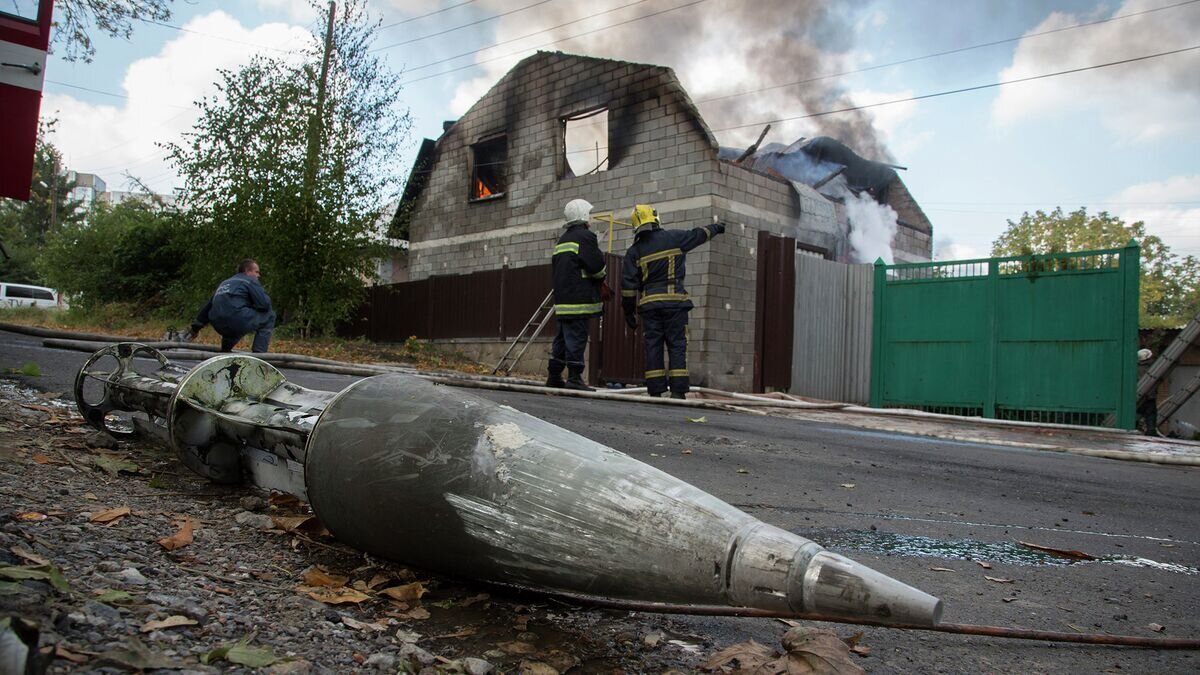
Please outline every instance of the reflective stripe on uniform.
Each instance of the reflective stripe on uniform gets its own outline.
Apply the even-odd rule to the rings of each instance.
[[[636,297],[638,292],[637,290],[631,290],[623,289],[621,292],[622,297]]]
[[[668,377],[688,377],[690,372],[686,369],[672,369],[667,372]]]
[[[592,314],[601,312],[602,308],[602,303],[589,303],[585,304],[558,304],[554,305],[555,315],[569,315]]]
[[[649,380],[650,379],[662,378],[666,377],[666,371],[663,369],[658,369],[652,370],[645,371],[645,379]]]
[[[668,258],[672,258],[683,254],[682,250],[678,248],[671,249],[668,249],[644,256],[639,261],[639,265],[644,266],[649,263]]]
[[[575,242],[566,242],[557,244],[554,249],[554,255],[561,253],[567,252],[579,254],[579,244]]]
[[[657,293],[643,296],[638,303],[639,306],[653,302],[666,301],[681,301],[688,300],[689,296],[685,293]]]
[[[582,277],[584,278],[599,279],[604,279],[607,273],[607,269],[606,264],[601,270],[593,274],[588,274],[585,270],[581,270]]]

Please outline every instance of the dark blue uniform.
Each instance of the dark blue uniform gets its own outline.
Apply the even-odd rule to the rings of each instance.
[[[210,323],[221,337],[221,351],[230,352],[245,334],[255,333],[251,351],[258,353],[267,352],[276,317],[269,297],[258,280],[246,274],[240,273],[220,283],[210,300],[200,311],[192,325],[193,333],[197,332],[205,325]]]
[[[656,396],[670,389],[673,396],[682,397],[689,389],[689,375],[686,362],[688,312],[693,306],[683,283],[686,272],[686,253],[724,231],[724,225],[714,224],[687,230],[653,229],[638,235],[624,257],[622,283],[622,304],[627,317],[636,312],[642,317],[646,354],[645,379],[649,395]],[[664,350],[669,354],[670,370],[665,367]]]
[[[554,307],[558,330],[552,346],[547,382],[548,386],[563,386],[562,373],[564,366],[568,369],[568,383],[574,388],[585,388],[582,379],[590,318],[602,314],[602,303],[600,287],[606,275],[605,259],[599,248],[596,235],[588,228],[586,222],[569,223],[557,242],[552,257],[553,291]]]

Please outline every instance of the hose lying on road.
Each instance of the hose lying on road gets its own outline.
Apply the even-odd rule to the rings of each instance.
[[[698,605],[684,605],[620,600],[554,591],[551,595],[574,603],[614,609],[655,613],[788,619],[862,625],[905,630],[916,630],[1017,639],[1099,645],[1125,646],[1162,649],[1200,650],[1200,639],[1155,637],[1128,635],[1091,634],[1036,630],[997,626],[966,624],[940,623],[932,626],[920,625],[893,624],[867,619],[853,619],[815,614],[800,614],[751,608]],[[515,586],[504,587],[545,595],[545,591]]]

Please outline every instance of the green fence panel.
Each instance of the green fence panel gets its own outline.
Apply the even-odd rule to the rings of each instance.
[[[876,262],[872,383],[873,407],[910,407],[937,412],[1032,421],[1133,427],[1136,368],[1139,251],[1134,241],[1127,248],[1048,255],[892,265]]]

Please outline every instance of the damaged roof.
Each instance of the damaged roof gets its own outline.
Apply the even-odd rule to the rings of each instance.
[[[720,158],[742,167],[799,182],[818,188],[839,177],[844,180],[846,187],[855,192],[867,191],[878,201],[885,201],[887,189],[899,178],[893,166],[863,158],[843,143],[833,138],[822,136],[809,139],[801,139],[786,147],[774,142],[742,158],[744,151],[731,148],[722,148]]]

